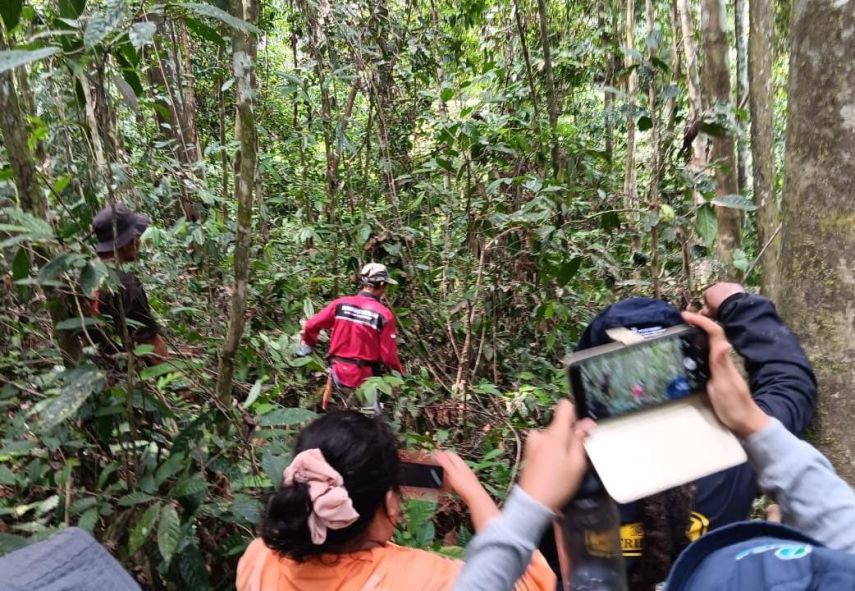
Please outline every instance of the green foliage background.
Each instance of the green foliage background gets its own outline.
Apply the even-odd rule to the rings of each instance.
[[[678,304],[690,303],[720,267],[709,254],[716,231],[713,170],[691,171],[681,150],[689,116],[684,76],[674,60],[671,3],[657,0],[654,30],[638,25],[638,47],[622,47],[621,6],[610,0],[545,3],[559,118],[550,126],[537,4],[526,0],[264,2],[257,28],[226,13],[226,4],[108,0],[8,1],[0,12],[8,51],[0,51],[0,72],[13,71],[48,213],[26,212],[15,190],[12,153],[0,154],[0,267],[4,280],[0,327],[0,554],[73,524],[91,531],[140,579],[155,589],[232,589],[237,559],[254,533],[265,495],[279,482],[296,431],[313,417],[324,382],[323,358],[294,359],[301,321],[333,297],[352,291],[355,270],[372,259],[387,264],[400,283],[388,297],[400,323],[399,340],[408,375],[371,381],[365,394],[380,396],[405,446],[420,449],[455,447],[472,461],[491,493],[503,498],[519,467],[523,432],[544,422],[553,401],[568,394],[561,363],[596,310],[623,296],[652,293],[654,277],[663,295]],[[108,288],[116,279],[94,256],[89,228],[94,212],[115,199],[151,215],[143,259],[134,265],[178,358],[129,371],[123,357],[101,365],[89,346],[75,364],[62,360],[45,309],[47,294],[56,289],[78,307],[56,329],[80,333],[97,321],[83,312],[94,287]],[[235,229],[233,95],[229,37],[235,28],[258,35],[255,113],[259,130],[259,163],[247,323],[239,355],[233,405],[214,396],[216,354],[226,328]],[[453,500],[411,502],[398,541],[457,554],[470,535]],[[200,159],[186,160],[169,107],[193,86]],[[626,123],[636,122],[639,208],[627,209],[623,191]],[[702,132],[744,135],[744,113],[730,105],[713,105],[702,115]],[[97,91],[105,111],[106,164],[95,158],[83,81]],[[745,244],[732,263],[745,272],[755,252],[751,215],[746,216]],[[151,75],[166,61],[190,73],[170,88]],[[623,83],[632,70],[653,93],[627,97]],[[659,155],[657,204],[648,193],[653,151]],[[715,202],[751,212],[748,193]],[[661,142],[652,146],[649,131],[656,123]],[[338,166],[330,186],[328,164],[334,156]],[[786,51],[781,50],[778,77],[785,75]],[[784,101],[777,108],[782,129]]]

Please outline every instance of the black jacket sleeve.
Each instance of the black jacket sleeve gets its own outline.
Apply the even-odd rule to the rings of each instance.
[[[731,296],[719,308],[717,319],[723,326],[727,336],[737,352],[745,359],[752,395],[760,407],[771,416],[777,418],[791,432],[800,435],[813,417],[817,399],[816,380],[810,363],[797,338],[779,316],[773,303],[765,297],[744,293]]]

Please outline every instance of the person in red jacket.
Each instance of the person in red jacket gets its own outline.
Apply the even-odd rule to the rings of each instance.
[[[332,330],[328,354],[330,380],[334,390],[344,398],[345,406],[353,406],[353,392],[369,377],[379,375],[382,367],[403,374],[403,367],[398,356],[394,315],[380,300],[389,284],[397,284],[390,276],[386,267],[378,263],[369,263],[362,268],[360,279],[362,288],[358,294],[337,299],[307,321],[302,333],[303,344],[297,354],[307,355],[316,346],[321,329]],[[324,397],[324,409],[328,408],[329,386]]]

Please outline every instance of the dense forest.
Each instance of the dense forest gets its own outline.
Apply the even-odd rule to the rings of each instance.
[[[353,0],[176,0],[3,0],[0,10],[0,274],[0,555],[73,524],[90,531],[151,589],[231,589],[238,558],[253,535],[265,496],[280,480],[296,430],[316,414],[326,380],[323,352],[296,358],[301,323],[334,297],[355,291],[356,273],[368,261],[385,263],[399,283],[389,291],[405,374],[372,378],[361,387],[361,396],[382,401],[406,448],[457,448],[497,498],[504,498],[519,469],[524,430],[544,424],[551,405],[568,392],[563,362],[586,324],[604,305],[632,295],[663,297],[679,307],[691,306],[716,279],[736,280],[773,298],[812,356],[820,383],[820,413],[812,435],[850,481],[855,475],[851,421],[855,319],[855,157],[855,6],[845,0]],[[94,291],[116,284],[115,274],[95,255],[91,221],[99,209],[124,203],[152,218],[135,264],[172,356],[161,362],[146,344],[103,358],[90,338],[101,320],[89,310]],[[410,502],[397,542],[459,555],[472,533],[451,500]]]

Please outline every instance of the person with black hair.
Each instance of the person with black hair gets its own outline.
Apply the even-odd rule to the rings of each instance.
[[[282,485],[269,499],[261,524],[261,537],[250,544],[239,563],[237,577],[237,591],[318,591],[322,590],[355,591],[368,589],[449,591],[462,568],[462,563],[427,551],[397,546],[389,541],[401,516],[398,446],[395,436],[384,421],[353,411],[341,411],[324,415],[305,428],[298,437],[292,463],[284,472]],[[469,509],[475,531],[482,531],[499,510],[471,470],[455,453],[436,453],[436,458],[444,470],[446,486],[460,496]],[[516,587],[518,591],[553,591],[557,580],[543,557],[537,554]]]
[[[680,552],[691,542],[712,530],[747,518],[759,490],[755,471],[748,462],[738,466],[703,478],[694,483],[668,490],[620,507],[622,525],[620,535],[631,591],[651,591],[663,581]],[[813,416],[817,398],[816,384],[811,365],[797,339],[778,315],[773,303],[764,297],[747,293],[741,285],[730,283],[717,283],[704,293],[704,315],[720,322],[735,350],[744,359],[752,395],[760,407],[792,433],[800,435]],[[596,316],[583,333],[576,349],[582,350],[612,342],[613,329],[627,328],[643,336],[656,334],[664,329],[684,322],[679,311],[665,301],[646,298],[631,298],[607,307]],[[558,563],[553,536],[547,534],[542,540],[541,549],[557,572]]]
[[[683,312],[683,320],[707,332],[710,343],[708,397],[719,420],[740,439],[762,487],[781,504],[783,524],[747,520],[719,528],[686,547],[670,570],[664,587],[665,591],[836,591],[855,589],[855,491],[835,473],[830,461],[808,443],[800,440],[755,399],[730,356],[731,346],[722,327],[704,316]],[[551,428],[527,440],[518,501],[507,504],[501,515],[473,539],[467,550],[467,561],[453,591],[509,591],[530,557],[534,543],[546,529],[568,498],[579,488],[588,463],[578,458],[584,437],[595,427],[577,424],[572,410],[557,409]],[[558,463],[574,468],[568,472],[554,469]]]

